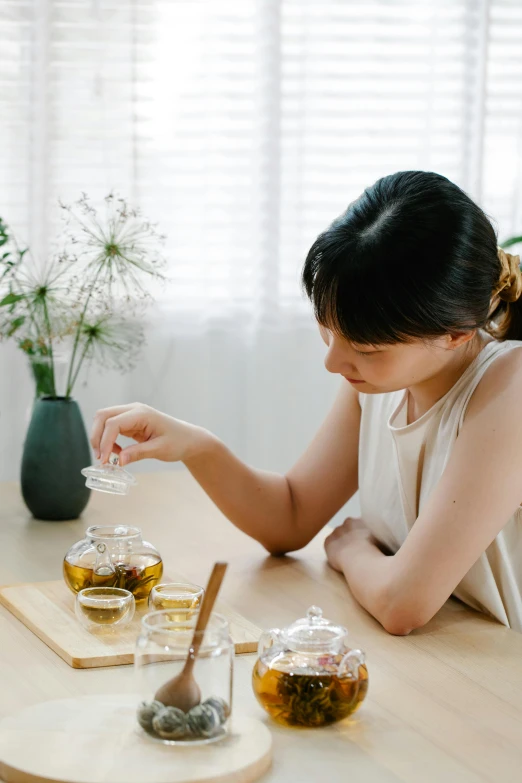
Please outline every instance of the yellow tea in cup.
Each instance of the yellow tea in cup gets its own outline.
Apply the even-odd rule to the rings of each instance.
[[[171,621],[179,621],[187,619],[187,610],[197,610],[201,603],[204,592],[204,588],[196,584],[184,583],[168,583],[154,586],[149,596],[149,608],[154,611],[167,610],[172,610],[172,616],[168,615]],[[176,609],[183,610],[181,614],[176,613]]]

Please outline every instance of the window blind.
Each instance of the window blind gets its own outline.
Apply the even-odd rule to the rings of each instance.
[[[522,64],[518,55],[522,33],[522,7],[517,0],[387,0],[95,0],[0,0],[1,214],[42,256],[49,251],[59,226],[56,200],[73,200],[83,191],[97,199],[113,188],[139,205],[166,232],[171,284],[157,291],[163,311],[183,320],[244,316],[272,320],[308,314],[297,280],[303,259],[315,236],[367,186],[381,176],[402,169],[434,169],[462,186],[497,222],[500,238],[522,229]]]

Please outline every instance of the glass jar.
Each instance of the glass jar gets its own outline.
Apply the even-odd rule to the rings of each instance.
[[[365,698],[368,687],[368,674],[363,651],[349,647],[346,629],[323,618],[321,609],[313,606],[308,609],[307,616],[282,629],[272,629],[263,633],[259,641],[258,658],[253,671],[253,689],[258,701],[273,719],[287,726],[319,727],[342,720],[355,712]]]
[[[201,693],[200,703],[187,712],[162,703],[156,699],[156,694],[161,687],[181,673],[190,650],[199,611],[192,609],[177,609],[175,620],[170,609],[152,612],[142,617],[141,632],[136,643],[134,658],[137,688],[142,700],[137,706],[137,721],[146,735],[151,739],[171,745],[184,745],[205,744],[222,739],[227,735],[232,701],[232,679],[234,650],[227,619],[218,613],[211,614],[192,673]]]
[[[160,554],[150,543],[143,541],[140,528],[118,525],[120,526],[92,526],[87,529],[85,538],[73,545],[65,555],[63,566],[64,581],[74,593],[89,587],[117,587],[130,591],[137,602],[147,599],[153,587],[162,578],[163,564]]]

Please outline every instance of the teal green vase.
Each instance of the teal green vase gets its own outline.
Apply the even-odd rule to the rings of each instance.
[[[35,401],[23,453],[21,474],[22,494],[27,507],[38,520],[64,521],[77,518],[87,505],[91,491],[85,485],[85,480],[80,471],[91,463],[89,445],[84,424],[78,404],[72,399],[43,397]]]

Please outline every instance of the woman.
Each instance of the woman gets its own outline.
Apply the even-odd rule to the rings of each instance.
[[[306,452],[284,476],[252,469],[241,462],[211,433],[137,403],[103,410],[96,415],[91,442],[102,462],[116,449],[123,465],[144,458],[183,462],[210,497],[236,526],[260,542],[275,555],[303,548],[359,488],[362,519],[348,519],[325,540],[328,562],[344,575],[353,595],[390,633],[404,635],[428,622],[451,594],[513,628],[522,631],[522,416],[520,409],[522,383],[522,325],[522,277],[517,258],[498,249],[495,231],[483,211],[457,186],[434,172],[407,171],[384,177],[369,188],[315,241],[304,264],[303,281],[327,347],[326,370],[344,377],[334,406]],[[120,433],[138,441],[122,451],[114,442]]]

